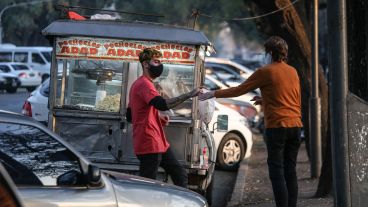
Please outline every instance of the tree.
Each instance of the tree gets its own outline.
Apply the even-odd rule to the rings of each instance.
[[[200,1],[192,0],[179,0],[174,2],[163,0],[133,0],[129,1],[113,0],[106,0],[102,1],[96,0],[55,0],[55,1],[24,7],[18,7],[12,8],[6,11],[3,16],[4,42],[12,43],[18,45],[47,45],[50,43],[41,35],[40,31],[53,21],[59,18],[59,12],[55,10],[55,5],[68,5],[93,8],[107,8],[130,12],[151,13],[165,15],[165,18],[120,14],[124,21],[134,20],[155,22],[186,27],[189,24],[192,28],[193,22],[191,15],[193,9],[198,9],[202,12],[217,16],[239,16],[248,15],[250,11],[248,6],[241,0],[234,0],[230,1],[224,0],[215,1],[207,0]],[[263,38],[257,31],[254,22],[250,22],[240,25],[235,22],[228,22],[234,34],[235,41],[240,45],[244,44],[249,40],[258,40]],[[210,40],[214,40],[222,28],[221,21],[202,17],[197,20],[196,28],[204,32]],[[26,0],[2,0],[0,3],[0,10],[8,5],[23,2]],[[80,10],[79,13],[83,15],[93,15],[98,11],[84,10]]]
[[[7,9],[4,13],[2,18],[2,22],[4,30],[4,35],[3,40],[8,43],[12,43],[19,46],[30,46],[49,45],[48,40],[42,36],[41,32],[46,26],[59,17],[59,12],[55,10],[55,5],[59,4],[64,5],[83,6],[97,8],[103,8],[107,4],[111,4],[112,0],[108,1],[90,0],[56,0],[54,1],[41,3],[25,6],[19,6]],[[0,3],[0,10],[4,8],[5,6],[17,3],[26,2],[25,0],[2,0]]]
[[[278,35],[285,39],[289,45],[289,63],[297,69],[301,81],[302,97],[302,106],[303,120],[305,131],[306,139],[309,140],[309,102],[308,104],[311,88],[311,81],[310,77],[311,69],[311,44],[309,38],[310,29],[308,27],[311,23],[310,15],[309,14],[311,3],[310,1],[300,1],[298,6],[291,6],[279,12],[267,17],[263,18],[257,20],[261,30],[268,35]],[[321,99],[321,114],[323,153],[323,165],[320,180],[316,194],[318,197],[327,195],[331,191],[332,183],[332,171],[331,150],[328,113],[328,85],[321,66],[319,68],[319,91]],[[291,4],[291,0],[252,0],[254,5],[253,10],[257,14],[265,13],[277,10]],[[309,141],[306,144],[308,145]]]

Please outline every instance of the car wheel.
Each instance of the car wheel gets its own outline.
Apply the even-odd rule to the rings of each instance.
[[[10,88],[6,88],[7,93],[16,93],[17,89],[17,87],[8,87]]]
[[[233,171],[237,169],[245,154],[245,147],[243,142],[239,135],[238,135],[234,133],[227,133],[223,138],[219,146],[217,154],[218,160],[218,164],[221,169],[226,170]]]
[[[28,92],[31,92],[35,90],[37,88],[34,86],[32,87],[28,87],[26,88]]]

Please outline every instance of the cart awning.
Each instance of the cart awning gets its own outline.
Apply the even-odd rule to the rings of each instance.
[[[89,21],[91,20],[83,21],[63,20],[59,20],[52,23],[44,29],[43,28],[42,34],[46,36],[79,36],[98,37],[122,39],[139,40],[158,41],[176,43],[195,45],[202,45],[209,46],[212,44],[202,32],[190,29],[170,26],[152,23],[134,23],[111,21]]]

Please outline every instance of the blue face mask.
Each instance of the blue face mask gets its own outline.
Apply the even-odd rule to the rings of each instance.
[[[270,53],[265,53],[264,60],[263,61],[264,65],[267,65],[272,63],[273,62],[272,57]]]

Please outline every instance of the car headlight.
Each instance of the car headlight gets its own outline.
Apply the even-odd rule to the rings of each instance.
[[[0,78],[0,82],[5,82],[5,78],[1,77]]]
[[[241,123],[246,126],[249,126],[248,120],[246,118],[242,118],[238,121]]]

